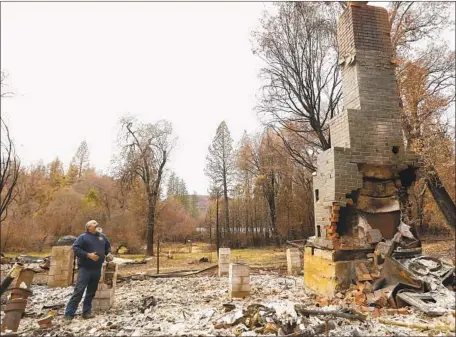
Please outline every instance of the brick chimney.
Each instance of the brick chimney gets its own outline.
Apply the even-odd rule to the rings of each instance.
[[[406,175],[408,185],[412,179],[417,160],[414,154],[406,151],[402,132],[399,99],[395,76],[395,65],[392,61],[392,46],[390,40],[390,26],[386,9],[361,3],[347,6],[339,20],[338,27],[338,38],[344,106],[344,111],[330,121],[331,148],[319,155],[317,162],[317,170],[314,176],[314,191],[316,236],[314,244],[318,246],[333,249],[362,249],[372,247],[362,236],[366,232],[359,233],[359,228],[378,228],[384,238],[391,238],[400,222],[400,196],[404,188],[404,180],[400,177]]]
[[[349,2],[338,22],[338,34],[339,54],[342,77],[342,95],[344,102],[344,111],[330,121],[331,148],[321,153],[317,160],[317,168],[313,178],[315,218],[315,236],[308,240],[304,256],[304,285],[316,291],[330,296],[340,289],[347,288],[356,276],[357,263],[361,261],[369,265],[367,254],[373,252],[376,244],[383,239],[392,239],[401,221],[407,197],[407,188],[415,180],[415,170],[418,165],[416,156],[405,149],[402,132],[399,99],[395,77],[395,67],[390,39],[390,28],[387,11],[383,8],[368,5],[364,2]]]

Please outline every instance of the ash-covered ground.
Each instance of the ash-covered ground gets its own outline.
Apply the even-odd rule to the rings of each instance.
[[[265,336],[288,335],[312,336],[316,335],[341,336],[445,336],[455,334],[447,329],[454,328],[454,317],[451,309],[443,316],[430,318],[410,307],[404,314],[389,310],[381,310],[381,316],[374,317],[367,313],[367,319],[363,321],[327,316],[307,316],[296,312],[294,305],[298,304],[308,309],[329,310],[342,309],[337,306],[321,306],[315,295],[303,287],[303,276],[251,275],[251,296],[245,299],[228,299],[228,278],[215,276],[170,278],[135,280],[127,280],[117,285],[115,305],[108,312],[100,313],[93,319],[83,320],[79,315],[71,322],[65,321],[63,315],[64,307],[74,288],[50,288],[38,285],[32,285],[33,294],[28,300],[26,315],[21,321],[18,332],[20,336],[186,336]],[[40,328],[37,321],[47,315],[51,309],[42,306],[59,306],[50,328]],[[388,325],[378,323],[381,318],[412,324],[427,325],[428,329],[418,329]]]

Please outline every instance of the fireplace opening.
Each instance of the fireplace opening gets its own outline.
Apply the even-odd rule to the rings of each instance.
[[[417,178],[416,173],[416,168],[410,167],[408,167],[408,168],[400,172],[399,173],[400,180],[402,185],[403,186],[407,188],[411,186],[414,181],[416,181]]]
[[[352,235],[353,233],[354,224],[357,218],[357,212],[356,208],[350,205],[345,206],[347,207],[341,207],[341,208],[339,212],[339,219],[336,232],[341,236],[348,235]]]

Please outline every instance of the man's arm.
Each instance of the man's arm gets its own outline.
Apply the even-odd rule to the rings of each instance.
[[[104,234],[105,240],[105,255],[111,254],[111,246],[109,241],[107,237]]]
[[[87,258],[88,258],[88,254],[83,248],[83,235],[80,235],[75,241],[73,244],[73,249],[77,257],[82,259]]]

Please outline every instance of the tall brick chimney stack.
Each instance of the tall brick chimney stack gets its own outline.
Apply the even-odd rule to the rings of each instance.
[[[414,179],[414,172],[417,165],[417,157],[405,149],[401,125],[401,118],[392,47],[390,40],[390,26],[386,9],[368,5],[364,2],[349,2],[338,22],[338,34],[339,54],[342,77],[342,95],[344,102],[344,111],[330,121],[331,148],[319,155],[313,181],[315,213],[315,237],[309,240],[309,246],[320,249],[338,251],[334,256],[341,256],[340,251],[367,251],[375,247],[371,236],[375,233],[377,239],[391,239],[401,221],[401,212],[404,192]],[[307,274],[307,285],[318,287],[319,280],[309,281],[314,277]],[[337,275],[337,279],[346,281],[350,276]],[[350,266],[346,266],[341,269],[350,273]],[[312,255],[306,254],[308,260]]]
[[[348,7],[340,18],[338,26],[338,41],[342,66],[342,78],[345,107],[349,109],[359,109],[370,106],[377,108],[393,110],[398,114],[398,98],[392,61],[393,50],[390,40],[390,26],[386,9],[379,7],[369,6],[365,4],[356,4]]]

